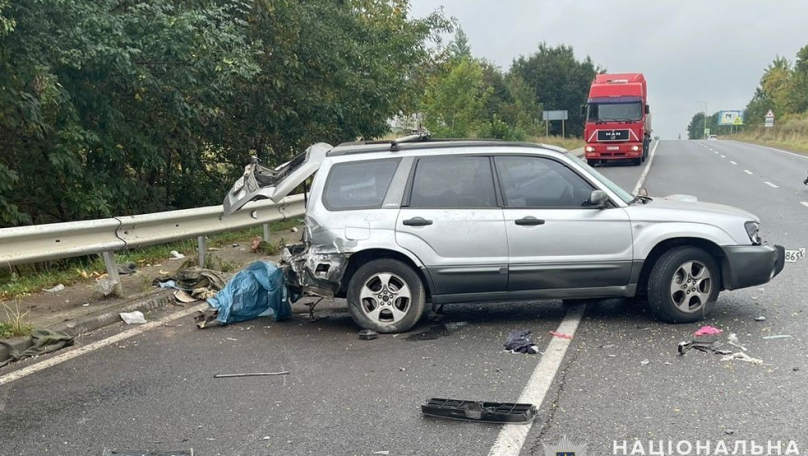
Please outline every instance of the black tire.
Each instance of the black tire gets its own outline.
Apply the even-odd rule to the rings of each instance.
[[[407,331],[421,319],[425,312],[425,289],[420,277],[412,268],[398,260],[388,259],[378,259],[369,262],[359,268],[350,280],[347,291],[348,308],[355,322],[363,329],[370,329],[379,333],[394,333]],[[380,275],[390,275],[386,288]],[[362,293],[367,285],[366,293],[374,296],[362,299]],[[402,293],[406,286],[408,293]],[[402,294],[408,294],[407,299]],[[400,311],[404,315],[397,315]]]
[[[647,298],[650,307],[656,318],[669,323],[690,323],[702,320],[713,310],[721,287],[720,270],[716,261],[710,254],[696,247],[677,247],[664,253],[654,265],[649,277]],[[682,289],[675,292],[671,291],[674,285],[681,283]]]

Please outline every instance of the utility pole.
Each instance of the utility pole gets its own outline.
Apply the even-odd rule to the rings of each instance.
[[[704,112],[703,110],[704,116],[704,125],[702,135],[702,139],[706,139],[705,136],[707,129],[707,116],[708,106],[707,102],[702,102],[700,101],[696,103],[703,104],[704,106]]]

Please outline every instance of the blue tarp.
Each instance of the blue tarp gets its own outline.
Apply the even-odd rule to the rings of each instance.
[[[249,320],[262,316],[274,316],[276,321],[291,317],[291,307],[288,297],[288,291],[284,283],[284,274],[272,262],[260,261],[251,264],[234,276],[216,296],[207,300],[210,305],[218,311],[217,321],[221,324],[225,324]]]

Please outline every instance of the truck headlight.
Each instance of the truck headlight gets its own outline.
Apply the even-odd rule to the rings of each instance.
[[[631,150],[634,151],[639,151],[639,146],[634,145],[636,146],[631,146]]]
[[[592,146],[586,146],[585,151],[586,152],[594,152],[595,148]]]
[[[761,245],[761,239],[759,235],[759,222],[750,221],[745,223],[745,228],[751,242],[755,245]]]

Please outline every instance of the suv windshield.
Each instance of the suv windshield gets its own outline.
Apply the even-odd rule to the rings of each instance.
[[[589,103],[587,113],[587,120],[593,122],[601,122],[622,120],[623,121],[637,121],[642,119],[642,103],[638,101],[637,102],[615,103]]]
[[[628,205],[634,198],[631,194],[627,192],[619,186],[601,174],[582,160],[571,153],[567,153],[567,157],[579,165],[586,168],[590,174],[606,186]]]

